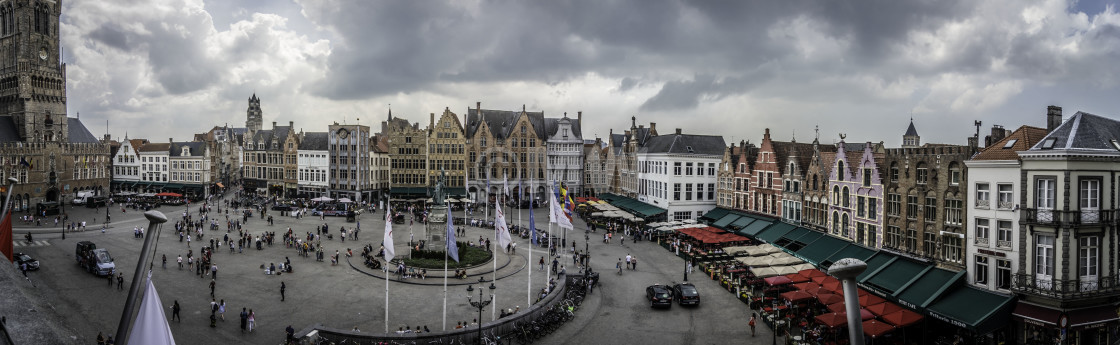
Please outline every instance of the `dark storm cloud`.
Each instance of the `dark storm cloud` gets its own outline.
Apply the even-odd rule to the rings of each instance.
[[[342,39],[331,54],[328,74],[311,89],[331,99],[356,99],[423,89],[440,82],[536,81],[550,84],[593,73],[615,78],[633,78],[642,74],[685,71],[716,77],[685,81],[677,77],[647,79],[666,88],[645,103],[642,109],[673,109],[696,107],[698,97],[718,97],[744,92],[741,83],[722,80],[743,78],[743,72],[791,54],[787,43],[766,38],[768,28],[801,15],[825,26],[832,38],[853,41],[850,52],[859,56],[838,66],[866,66],[891,58],[891,50],[911,31],[934,27],[969,9],[955,1],[873,1],[848,3],[832,1],[735,1],[731,2],[643,1],[603,1],[592,6],[574,1],[521,2],[509,1],[481,1],[476,9],[456,2],[351,2],[342,0],[329,3],[305,2],[304,11],[313,22],[336,31]],[[634,86],[631,79],[619,85],[622,92]]]
[[[107,23],[90,32],[89,37],[114,48],[126,51],[130,49],[129,38],[129,34],[120,29],[115,23]]]

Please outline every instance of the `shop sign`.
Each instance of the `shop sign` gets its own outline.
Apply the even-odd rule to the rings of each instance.
[[[969,326],[962,322],[957,320],[953,319],[947,317],[931,311],[929,315],[937,319],[948,323],[954,326],[964,328],[968,328]]]

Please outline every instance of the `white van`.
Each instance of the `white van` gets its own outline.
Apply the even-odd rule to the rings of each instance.
[[[76,198],[72,200],[72,204],[75,205],[82,205],[86,203],[87,199],[88,198],[94,196],[94,193],[91,191],[80,191],[78,192],[77,193]]]

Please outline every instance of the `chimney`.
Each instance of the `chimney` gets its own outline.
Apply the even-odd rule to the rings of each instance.
[[[273,121],[272,124],[272,128],[275,129],[276,127],[277,122],[275,121]]]
[[[579,121],[582,127],[582,111],[578,111],[577,114],[577,121]]]
[[[173,145],[173,138],[169,138],[169,143],[172,143]]]
[[[481,102],[479,101],[477,102],[476,103],[476,111],[480,111],[481,107]]]
[[[1047,107],[1047,130],[1048,132],[1052,131],[1061,125],[1062,121],[1062,107],[1052,105]]]
[[[681,131],[682,132],[681,128],[676,128],[675,130],[675,134],[677,135],[681,135]]]
[[[434,129],[434,113],[430,113],[430,127],[433,127]]]
[[[656,131],[656,123],[652,122],[650,124],[650,131],[651,133],[655,133]]]
[[[289,127],[294,128],[294,121],[289,121]]]
[[[636,127],[636,117],[634,116],[632,116],[632,128]]]

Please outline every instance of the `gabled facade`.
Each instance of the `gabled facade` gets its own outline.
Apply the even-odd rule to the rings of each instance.
[[[456,114],[446,108],[436,121],[435,114],[430,114],[431,118],[428,131],[428,158],[429,162],[428,181],[436,181],[442,174],[446,173],[445,190],[449,196],[465,196],[465,177],[467,156],[466,149],[467,138],[461,122]]]
[[[637,162],[638,200],[667,211],[667,220],[678,220],[698,219],[705,213],[715,207],[717,202],[716,193],[718,179],[717,166],[722,158],[726,146],[721,136],[713,136],[682,134],[678,128],[675,133],[649,137],[635,157]]]
[[[609,191],[609,177],[611,176],[607,167],[608,144],[603,142],[601,138],[595,138],[594,141],[587,142],[583,145],[584,177],[584,194],[588,196],[593,196]]]
[[[508,179],[511,196],[517,199],[521,188],[532,192],[538,203],[546,197],[545,191],[550,182],[545,174],[547,166],[547,131],[543,112],[509,111],[482,109],[480,101],[475,108],[468,109],[466,124],[469,184],[467,193],[474,199],[479,200],[484,197],[492,198],[504,193],[503,183]],[[529,193],[524,193],[527,199]]]
[[[113,192],[124,191],[134,191],[135,185],[140,180],[141,174],[141,165],[140,161],[139,150],[147,141],[146,139],[129,139],[126,135],[115,155],[112,159],[113,163]]]
[[[426,196],[426,193],[413,193],[428,186],[427,132],[419,127],[419,123],[411,123],[406,119],[398,117],[394,118],[390,110],[387,121],[382,122],[382,132],[386,137],[389,151],[390,163],[390,188],[398,190],[393,195],[410,198],[415,197]]]
[[[584,190],[583,140],[581,131],[582,117],[582,112],[579,112],[576,119],[569,118],[565,112],[563,119],[545,118],[546,132],[548,136],[547,141],[547,171],[546,175],[550,181],[559,181],[567,188],[568,192],[574,195],[585,195]]]
[[[371,189],[374,191],[375,200],[384,201],[388,197],[390,189],[390,160],[388,144],[384,134],[378,133],[370,138],[370,182]]]
[[[878,167],[883,155],[875,153],[875,147],[870,141],[865,144],[847,145],[842,137],[838,145],[834,160],[831,164],[828,186],[830,193],[828,208],[828,225],[829,233],[837,237],[873,248],[881,248],[883,223],[883,185]]]
[[[829,187],[833,164],[836,157],[836,145],[821,145],[818,140],[814,140],[813,147],[813,152],[806,169],[804,180],[802,196],[802,226],[824,232],[828,232],[829,210],[830,205],[829,198]]]
[[[290,121],[289,126],[278,126],[273,121],[271,130],[250,131],[251,135],[246,135],[242,157],[244,164],[242,173],[245,190],[259,193],[264,195],[282,197],[295,197],[298,186],[297,174],[298,166],[297,158],[298,152],[298,135],[293,132],[294,123]]]

